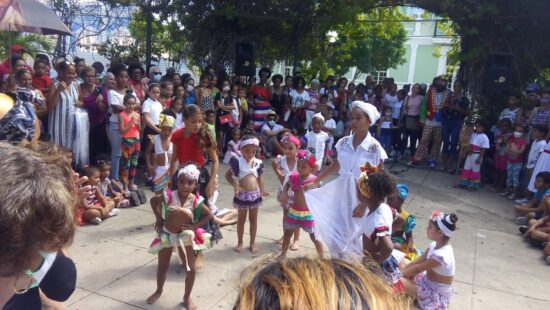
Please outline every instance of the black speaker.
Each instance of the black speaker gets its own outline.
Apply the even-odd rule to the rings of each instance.
[[[236,54],[234,68],[234,73],[238,76],[254,76],[256,73],[256,69],[254,61],[254,48],[252,44],[248,43],[238,42],[240,43],[236,43]]]
[[[508,92],[510,86],[511,72],[510,68],[512,63],[512,54],[498,53],[488,55],[485,70],[483,87],[484,85],[484,92],[488,95],[494,96],[495,95],[502,95]]]

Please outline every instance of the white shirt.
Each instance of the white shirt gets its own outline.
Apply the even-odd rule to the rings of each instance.
[[[430,244],[428,251],[427,259],[432,259],[439,262],[441,265],[431,270],[436,273],[443,276],[455,276],[455,263],[454,252],[452,246],[448,244],[438,249],[435,249],[436,243],[435,241]]]
[[[489,139],[488,138],[486,134],[484,133],[479,134],[474,132],[475,133],[472,133],[470,140],[470,144],[473,145],[475,145],[482,149],[489,149],[490,147]]]
[[[324,124],[324,127],[331,129],[334,131],[335,128],[336,130],[336,124],[335,120],[331,118],[331,119],[326,120]],[[332,133],[329,133],[329,135],[332,135]]]
[[[112,106],[118,106],[122,108],[124,107],[123,102],[124,94],[121,94],[113,90],[109,90],[108,93],[108,112],[110,115],[109,120],[111,123],[115,123],[118,124],[118,114],[113,112]]]
[[[379,142],[368,133],[364,140],[354,150],[353,145],[353,134],[342,138],[336,143],[335,147],[337,151],[340,168],[339,172],[340,176],[352,174],[356,181],[362,172],[360,168],[362,166],[368,161],[371,165],[378,165],[388,158],[387,154]]]
[[[365,217],[361,219],[361,230],[364,235],[370,239],[373,240],[376,235],[380,237],[387,235],[391,236],[393,219],[391,208],[386,204],[382,203],[378,208],[371,213],[368,213]]]
[[[298,93],[296,90],[292,90],[289,95],[292,99],[292,107],[304,107],[306,101],[310,101],[310,97],[308,92],[304,89],[302,93]]]
[[[185,128],[185,123],[184,125],[182,113],[175,113],[176,115],[176,119],[174,131],[178,129]]]
[[[320,94],[323,95],[328,95],[328,105],[334,108],[334,106],[333,102],[334,98],[338,98],[338,93],[336,90],[323,88],[320,90]]]
[[[538,141],[533,141],[528,157],[528,160],[526,166],[529,169],[533,169],[536,165],[536,163],[541,153],[544,152],[545,146],[546,148],[547,142],[543,139],[542,139]]]
[[[510,108],[505,108],[501,113],[499,117],[499,120],[506,118],[510,119],[512,124],[514,124],[516,120],[518,111],[519,111],[519,108],[515,108],[514,110],[508,109]]]
[[[315,155],[316,161],[318,168],[316,169],[321,169],[326,147],[326,143],[330,140],[330,136],[326,132],[322,131],[316,134],[313,130],[304,135],[307,140],[307,149]]]
[[[238,121],[240,113],[240,108],[239,104],[238,99],[237,97],[232,97],[233,110],[231,112],[232,116],[234,120],[234,121]]]
[[[386,105],[392,108],[392,118],[398,119],[400,114],[401,109],[403,102],[398,100],[397,95],[392,96],[389,93],[384,96],[384,101]],[[396,112],[397,109],[397,114]]]
[[[143,102],[142,111],[142,113],[148,113],[152,123],[155,125],[159,125],[159,117],[163,109],[162,104],[158,101],[151,99],[153,98],[149,98]]]
[[[271,131],[282,132],[284,128],[284,127],[278,124],[276,124],[271,128],[268,123],[264,123],[261,128],[261,132],[265,134],[266,131]]]

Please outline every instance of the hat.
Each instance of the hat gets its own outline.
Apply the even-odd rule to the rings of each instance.
[[[272,110],[267,113],[265,119],[266,117],[266,121],[270,116],[275,116],[276,118],[275,122],[276,121],[280,120],[279,119],[279,115],[274,111]]]
[[[368,103],[358,100],[359,101],[354,101],[352,104],[352,109],[357,108],[361,110],[363,112],[368,116],[371,123],[372,124],[376,123],[380,117],[380,114],[375,106],[369,103]]]
[[[169,115],[164,114],[160,114],[159,117],[159,127],[165,127],[174,128],[175,126],[175,118]]]
[[[396,185],[397,191],[397,193],[400,199],[404,201],[407,198],[409,190],[407,185],[405,184],[400,183]]]
[[[526,93],[530,94],[531,93],[538,93],[540,89],[540,85],[536,83],[531,83],[527,85],[526,89]]]
[[[321,114],[323,113],[317,112],[319,113],[315,113],[312,118],[312,119],[317,118],[321,119],[324,124],[325,120],[325,119],[323,115]]]
[[[25,49],[19,44],[14,44],[10,46],[11,53],[14,53],[25,52]]]

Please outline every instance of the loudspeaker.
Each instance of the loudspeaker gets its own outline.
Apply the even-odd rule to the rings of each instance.
[[[501,95],[506,93],[509,91],[511,75],[511,71],[510,69],[512,61],[512,54],[497,53],[488,55],[485,70],[483,87],[484,85],[484,92],[489,95]]]
[[[238,42],[240,43],[236,43],[236,52],[234,68],[234,73],[238,76],[254,76],[256,73],[256,69],[254,61],[254,48],[252,44],[248,43]]]

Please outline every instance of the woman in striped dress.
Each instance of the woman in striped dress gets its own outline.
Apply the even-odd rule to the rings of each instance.
[[[271,75],[271,71],[267,68],[261,68],[259,72],[260,82],[252,87],[250,90],[250,93],[253,99],[253,110],[254,130],[259,131],[261,127],[265,122],[266,116],[272,109],[271,105],[269,101],[271,97],[271,91],[269,83],[269,79]]]
[[[48,92],[47,106],[49,114],[48,124],[51,141],[60,146],[72,149],[74,138],[74,116],[77,107],[83,107],[83,101],[81,100],[80,87],[76,81],[76,73],[74,63],[67,61],[63,61],[57,65],[58,76],[57,80],[53,83]]]

